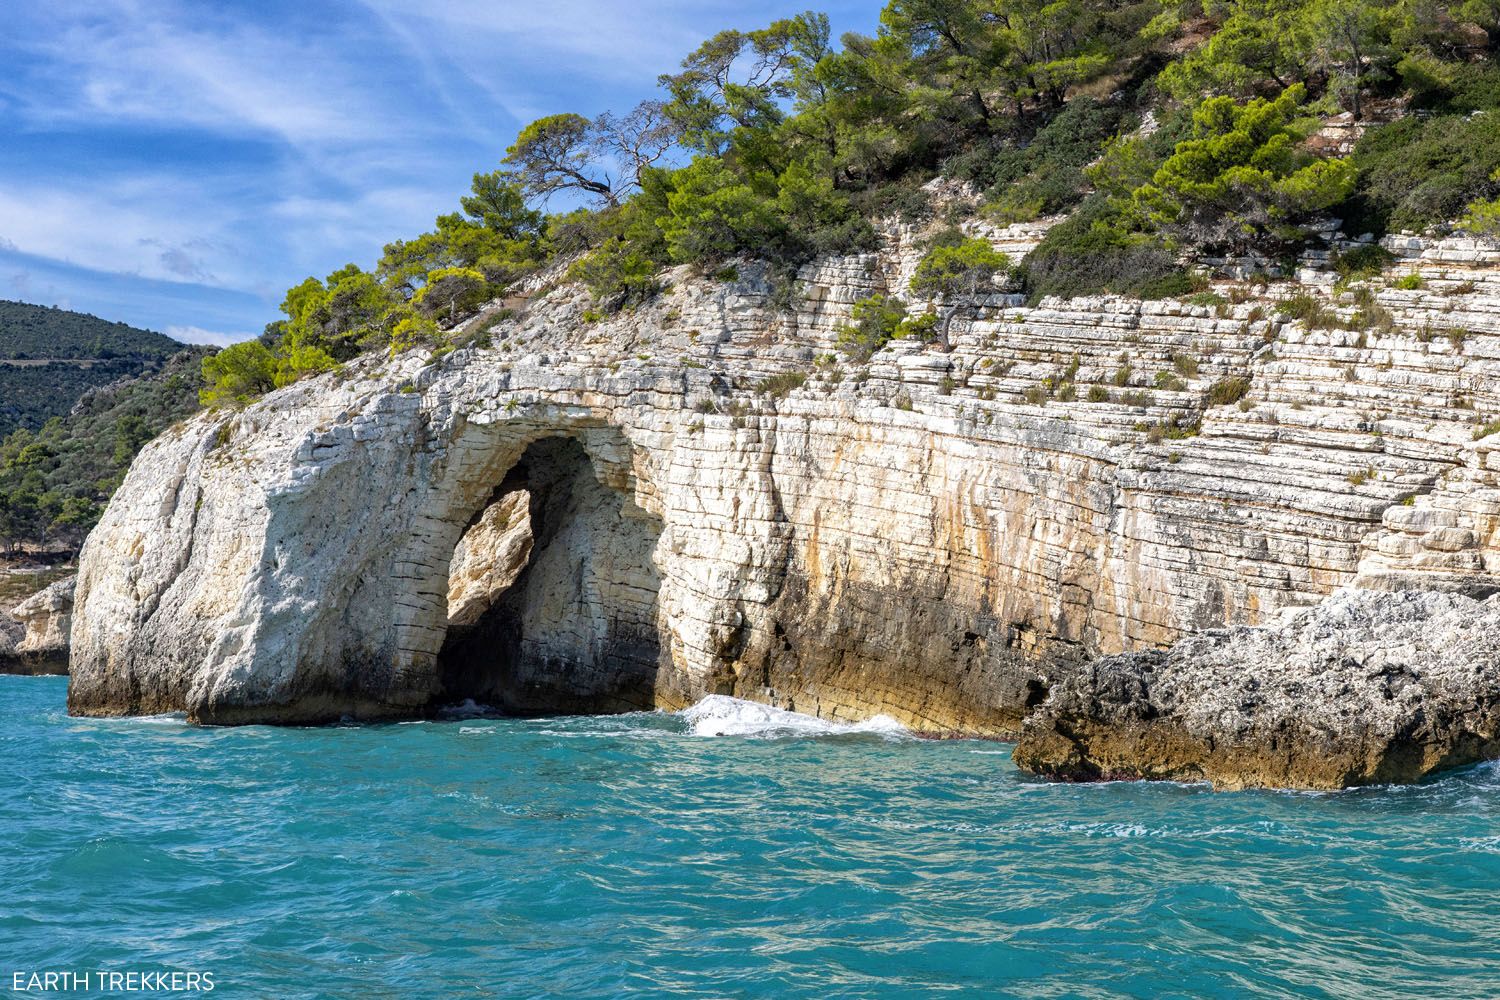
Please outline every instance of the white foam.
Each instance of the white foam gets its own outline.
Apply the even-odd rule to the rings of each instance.
[[[60,714],[52,716],[74,724],[88,724],[119,725],[123,726],[143,724],[187,727],[187,717],[185,712],[172,712],[146,715],[114,716],[71,716]]]
[[[722,695],[711,695],[678,714],[689,724],[692,735],[704,737],[736,736],[758,738],[772,738],[792,736],[817,736],[848,733],[872,733],[888,735],[903,735],[909,731],[893,718],[881,714],[855,724],[833,723],[807,715]]]
[[[466,699],[462,703],[443,707],[438,711],[439,718],[454,720],[469,719],[483,717],[494,713],[494,709],[490,706],[476,702],[472,699]]]

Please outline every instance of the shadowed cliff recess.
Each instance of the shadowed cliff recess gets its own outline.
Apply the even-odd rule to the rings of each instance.
[[[438,657],[442,701],[455,702],[467,699],[517,712],[600,712],[652,708],[660,650],[657,596],[660,583],[654,560],[662,522],[600,482],[582,446],[574,438],[545,438],[530,445],[459,543],[466,580],[461,584],[449,573],[449,630]]]

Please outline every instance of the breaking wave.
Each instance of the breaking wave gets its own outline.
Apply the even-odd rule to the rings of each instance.
[[[710,695],[678,714],[689,726],[691,735],[703,737],[725,737],[774,738],[862,733],[896,736],[909,734],[907,728],[889,716],[877,715],[863,722],[849,724],[831,722],[807,715],[723,695]]]

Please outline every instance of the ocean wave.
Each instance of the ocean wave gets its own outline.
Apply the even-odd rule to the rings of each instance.
[[[146,715],[106,716],[71,716],[65,713],[54,713],[52,718],[76,726],[100,725],[125,727],[143,725],[164,725],[176,727],[184,727],[188,725],[186,712],[170,712]]]
[[[496,709],[486,704],[476,702],[472,699],[466,699],[461,703],[444,706],[438,710],[438,718],[446,720],[457,720],[487,717],[497,715]]]
[[[868,733],[889,736],[907,735],[909,731],[892,717],[877,715],[862,722],[850,724],[829,722],[815,717],[723,695],[710,695],[678,714],[689,726],[691,735],[703,737],[736,736],[754,738],[778,738],[792,736],[818,736],[855,733]]]

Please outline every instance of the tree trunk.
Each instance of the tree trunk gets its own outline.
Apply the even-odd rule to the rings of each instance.
[[[956,305],[948,308],[947,313],[940,328],[938,341],[940,350],[944,353],[952,353],[953,347],[949,335],[949,328],[960,307]]]

